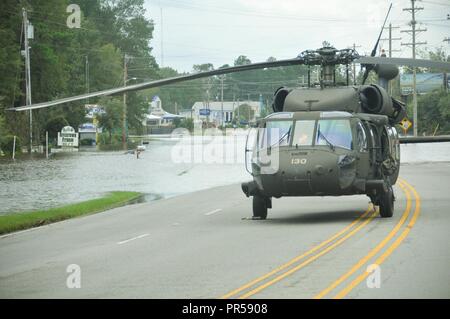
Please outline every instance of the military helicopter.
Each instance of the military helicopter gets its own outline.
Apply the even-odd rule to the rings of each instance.
[[[246,196],[253,196],[253,218],[266,219],[267,209],[272,207],[271,197],[279,198],[283,196],[336,196],[362,194],[369,196],[373,204],[380,207],[379,212],[382,217],[393,217],[395,195],[392,187],[396,182],[399,174],[400,162],[399,138],[394,125],[400,122],[406,115],[404,104],[388,95],[386,84],[398,75],[398,68],[394,65],[383,65],[379,64],[374,67],[380,79],[379,84],[350,86],[347,72],[347,85],[337,87],[335,77],[335,65],[340,64],[348,65],[360,56],[352,49],[338,50],[332,47],[324,47],[314,51],[305,51],[300,56],[306,66],[318,65],[322,67],[320,85],[312,86],[308,75],[308,88],[280,88],[275,92],[273,106],[274,112],[259,122],[259,128],[251,159],[251,171],[253,181],[242,184],[242,189]],[[368,67],[364,76],[364,82],[367,77]]]
[[[263,219],[267,218],[267,210],[272,207],[271,197],[279,198],[285,196],[336,196],[360,194],[366,194],[379,209],[381,217],[393,217],[395,197],[392,186],[397,182],[400,166],[400,143],[440,141],[450,140],[449,137],[421,137],[400,139],[395,127],[406,115],[405,105],[387,94],[387,85],[390,80],[396,77],[399,71],[395,65],[390,64],[393,59],[375,59],[379,62],[373,67],[367,67],[363,79],[363,84],[350,86],[347,71],[347,85],[337,87],[335,77],[335,66],[339,64],[348,65],[354,61],[370,61],[374,59],[361,58],[353,49],[338,50],[332,47],[324,47],[314,51],[305,51],[299,57],[307,66],[318,65],[322,67],[320,85],[312,86],[308,75],[308,88],[280,88],[275,92],[273,106],[274,113],[261,120],[258,125],[259,130],[252,150],[251,171],[253,181],[241,184],[246,197],[253,196],[253,218]],[[379,84],[363,85],[372,69],[378,74]],[[414,61],[403,61],[409,63],[414,65]],[[246,152],[250,151],[246,145]]]
[[[268,210],[272,205],[272,199],[287,196],[337,196],[359,194],[366,194],[379,209],[381,217],[393,217],[395,199],[393,188],[398,178],[400,165],[400,143],[450,141],[450,136],[399,138],[395,126],[406,116],[405,105],[387,94],[388,81],[398,76],[398,65],[405,65],[450,70],[450,63],[416,59],[375,57],[381,33],[370,56],[361,56],[353,49],[338,50],[330,46],[302,52],[297,58],[236,66],[153,81],[9,109],[19,111],[38,109],[91,98],[151,88],[201,78],[244,71],[294,65],[308,65],[308,86],[304,88],[280,88],[274,93],[273,113],[259,121],[256,139],[251,150],[246,145],[246,154],[251,151],[251,173],[253,180],[241,185],[244,195],[253,197],[253,218],[266,220]],[[353,63],[358,63],[365,67],[362,85],[350,85],[348,67]],[[336,65],[346,65],[346,84],[341,86],[336,83]],[[320,84],[311,83],[311,66],[321,66]],[[364,85],[371,70],[378,74],[379,84]]]

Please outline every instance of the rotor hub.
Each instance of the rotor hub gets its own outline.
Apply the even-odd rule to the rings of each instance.
[[[339,50],[333,47],[325,47],[315,50],[308,50],[304,51],[298,55],[298,58],[303,59],[305,65],[319,65],[323,67],[326,66],[334,66],[338,64],[342,64],[347,65],[351,63],[356,59],[360,57],[356,50],[352,49],[345,49]]]

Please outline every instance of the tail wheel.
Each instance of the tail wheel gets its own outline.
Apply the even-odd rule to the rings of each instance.
[[[267,218],[267,214],[268,210],[267,201],[264,197],[260,196],[253,196],[253,217],[256,218],[261,219],[263,220]]]
[[[381,196],[380,197],[379,202],[379,206],[380,216],[384,218],[389,218],[393,216],[394,208],[394,200],[395,200],[393,188],[389,185],[388,191]]]

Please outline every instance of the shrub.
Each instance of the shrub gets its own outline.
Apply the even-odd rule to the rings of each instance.
[[[12,135],[7,135],[1,139],[0,142],[0,149],[6,154],[12,154],[13,147],[14,141],[14,136]],[[16,137],[16,144],[15,146],[16,150],[16,154],[21,152],[21,145],[20,138],[18,137]]]
[[[95,141],[94,139],[84,139],[80,141],[80,145],[83,146],[90,146],[94,145]]]

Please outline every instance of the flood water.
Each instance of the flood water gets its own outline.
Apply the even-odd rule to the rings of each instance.
[[[151,141],[146,150],[140,154],[139,160],[134,154],[127,154],[123,151],[107,152],[88,150],[67,154],[58,153],[48,159],[38,156],[34,159],[0,160],[0,214],[48,208],[99,197],[110,191],[138,191],[146,194],[146,200],[165,198],[212,187],[245,181],[250,178],[243,163],[234,162],[222,163],[216,160],[203,162],[199,159],[193,157],[194,163],[184,156],[182,160],[178,158],[180,152],[175,152],[174,148],[184,143],[179,140],[166,139]],[[241,139],[237,145],[231,148],[230,153],[235,152],[243,153],[244,146]],[[208,145],[210,141],[195,137],[195,146]],[[214,143],[220,148],[221,140]],[[188,140],[187,145],[192,145]]]
[[[14,161],[5,159],[0,159],[0,214],[4,214],[53,207],[99,197],[110,191],[138,191],[146,194],[146,201],[169,197],[222,185],[237,183],[251,179],[250,175],[246,172],[243,157],[246,139],[234,139],[234,143],[230,143],[230,136],[225,144],[223,140],[206,140],[199,137],[194,140],[185,140],[164,139],[151,141],[146,151],[142,152],[138,160],[134,154],[126,154],[122,151],[115,152],[83,151],[71,154],[57,154],[48,159],[37,157],[33,159],[22,159]],[[450,161],[450,143],[436,143],[432,144],[416,144],[402,145],[402,163],[408,163],[439,161]],[[195,149],[190,153],[183,149],[187,144],[211,148]],[[194,154],[205,152],[213,156],[203,161]]]

